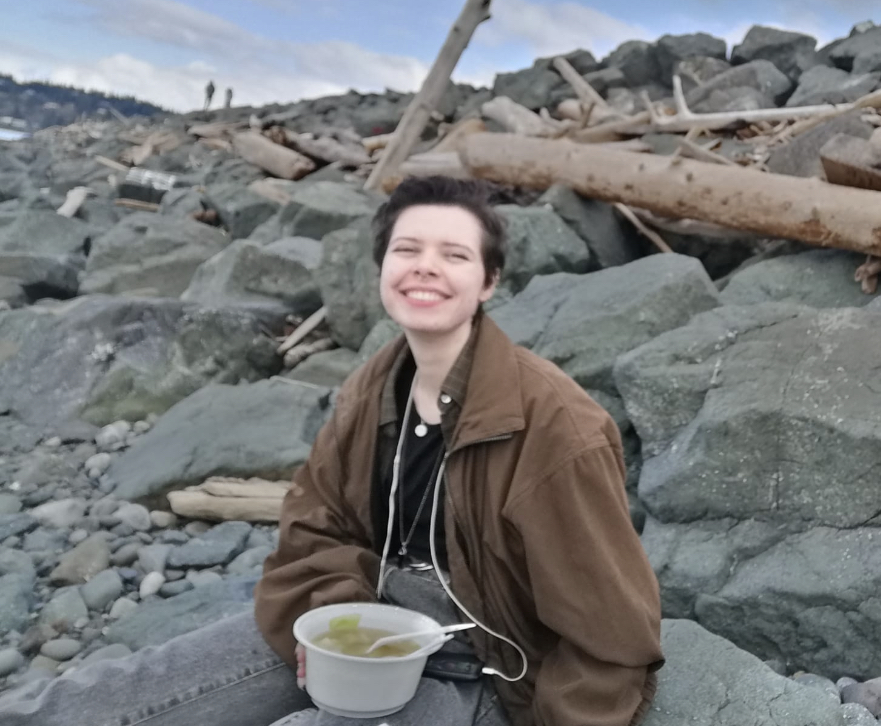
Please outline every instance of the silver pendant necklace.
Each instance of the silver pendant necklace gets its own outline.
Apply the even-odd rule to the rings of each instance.
[[[420,421],[415,427],[414,432],[416,436],[421,438],[425,436],[428,432],[428,428],[420,416]]]

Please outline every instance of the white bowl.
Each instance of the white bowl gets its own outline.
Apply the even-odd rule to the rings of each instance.
[[[421,653],[398,657],[371,658],[351,656],[333,652],[314,646],[312,641],[328,630],[330,620],[341,615],[361,615],[360,626],[387,630],[396,633],[441,629],[438,622],[418,612],[395,606],[371,603],[351,603],[319,607],[300,616],[293,625],[294,638],[306,648],[306,689],[316,706],[333,714],[353,718],[370,718],[388,715],[401,710],[415,695],[428,655],[440,649],[443,644],[437,636],[429,634],[412,638],[422,647],[438,640],[437,647]]]

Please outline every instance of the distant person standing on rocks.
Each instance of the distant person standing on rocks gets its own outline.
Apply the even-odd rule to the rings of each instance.
[[[205,91],[205,95],[204,110],[208,110],[212,101],[215,90],[213,80],[209,80],[208,84],[206,86]]]
[[[233,95],[233,89],[227,86],[225,94],[225,108],[229,109],[231,107]]]

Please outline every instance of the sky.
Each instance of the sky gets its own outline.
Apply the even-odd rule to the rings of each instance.
[[[339,93],[352,89],[364,92],[418,89],[465,0],[0,0],[0,72],[21,80],[43,80],[140,98],[179,112],[201,107],[207,80],[216,83],[215,104],[222,100],[225,87],[234,89],[233,105],[264,105]],[[453,80],[478,86],[491,86],[494,74],[529,67],[534,59],[585,48],[601,59],[626,39],[655,40],[662,35],[704,31],[727,40],[729,51],[754,23],[812,34],[821,46],[836,38],[847,36],[854,24],[869,19],[881,24],[879,0],[529,0],[492,0],[492,19],[479,26],[454,73]]]

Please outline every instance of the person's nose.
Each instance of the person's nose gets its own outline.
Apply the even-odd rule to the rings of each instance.
[[[429,247],[421,251],[416,260],[415,272],[419,275],[425,277],[437,276],[438,271],[438,263],[437,256]]]

